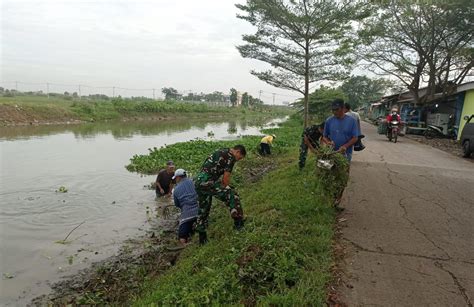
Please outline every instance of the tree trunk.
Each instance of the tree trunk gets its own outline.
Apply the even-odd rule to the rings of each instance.
[[[308,125],[309,109],[309,42],[307,39],[305,47],[305,81],[304,100],[304,127],[305,129]]]

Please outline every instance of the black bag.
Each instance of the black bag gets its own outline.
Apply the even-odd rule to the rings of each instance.
[[[361,151],[365,149],[365,147],[362,143],[361,139],[365,137],[364,135],[360,135],[358,138],[357,142],[354,145],[354,151]]]

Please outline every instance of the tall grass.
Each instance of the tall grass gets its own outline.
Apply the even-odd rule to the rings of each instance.
[[[332,227],[335,215],[332,205],[333,193],[327,190],[326,185],[315,173],[314,156],[308,159],[307,167],[300,172],[297,165],[298,147],[302,127],[299,122],[290,121],[281,128],[270,131],[277,134],[275,154],[272,158],[260,158],[253,153],[238,163],[234,176],[238,178],[237,184],[247,222],[243,231],[235,231],[227,210],[216,202],[211,212],[209,231],[210,242],[204,246],[191,245],[181,255],[175,266],[162,276],[145,282],[142,295],[134,298],[134,306],[181,305],[199,305],[203,304],[224,305],[246,304],[251,305],[323,305],[326,297],[326,285],[331,278],[330,269],[333,262],[331,248],[333,233]],[[161,162],[168,158],[166,154],[159,156],[160,151],[172,153],[178,147],[186,151],[176,160],[192,170],[196,169],[197,160],[186,160],[193,148],[178,144],[173,148],[154,149],[148,157]],[[277,170],[267,173],[258,183],[251,183],[252,174],[256,175],[269,164]],[[201,156],[200,163],[205,158],[200,149],[195,149]],[[256,139],[247,139],[255,145]]]
[[[177,102],[175,101],[160,101],[148,99],[127,99],[117,98],[109,100],[91,99],[80,99],[69,97],[50,97],[50,98],[38,96],[18,96],[16,97],[0,97],[0,108],[3,105],[16,107],[31,118],[44,119],[77,119],[89,121],[111,120],[126,117],[161,116],[185,116],[191,114],[200,114],[205,113],[219,115],[245,116],[246,115],[259,115],[263,114],[271,116],[286,115],[291,114],[292,111],[287,108],[278,108],[267,106],[259,106],[258,108],[251,110],[243,108],[233,108],[221,106],[210,106],[204,103]]]

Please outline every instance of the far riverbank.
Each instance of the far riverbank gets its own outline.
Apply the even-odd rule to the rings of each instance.
[[[203,118],[216,119],[252,117],[274,117],[290,115],[294,111],[288,108],[260,105],[252,108],[216,106],[199,103],[168,101],[160,101],[148,99],[140,100],[131,100],[118,98],[106,100],[90,100],[68,99],[57,97],[18,96],[16,97],[0,97],[0,126],[45,125],[70,124],[115,120],[122,121],[152,120],[156,121],[182,119],[187,118],[192,119]]]

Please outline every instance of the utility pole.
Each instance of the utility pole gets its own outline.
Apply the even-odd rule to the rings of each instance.
[[[153,100],[155,100],[155,88],[153,88]]]
[[[259,102],[261,100],[261,96],[263,91],[261,89],[259,92]]]
[[[15,89],[18,93],[18,81],[15,81]]]
[[[275,105],[275,95],[277,94],[273,93],[272,92],[273,98],[273,103],[271,104]]]
[[[47,87],[47,94],[48,100],[50,96],[49,95],[49,83],[46,83]]]
[[[78,85],[78,89],[79,99],[81,99],[81,85]]]
[[[115,85],[113,88],[113,98],[115,98]]]

